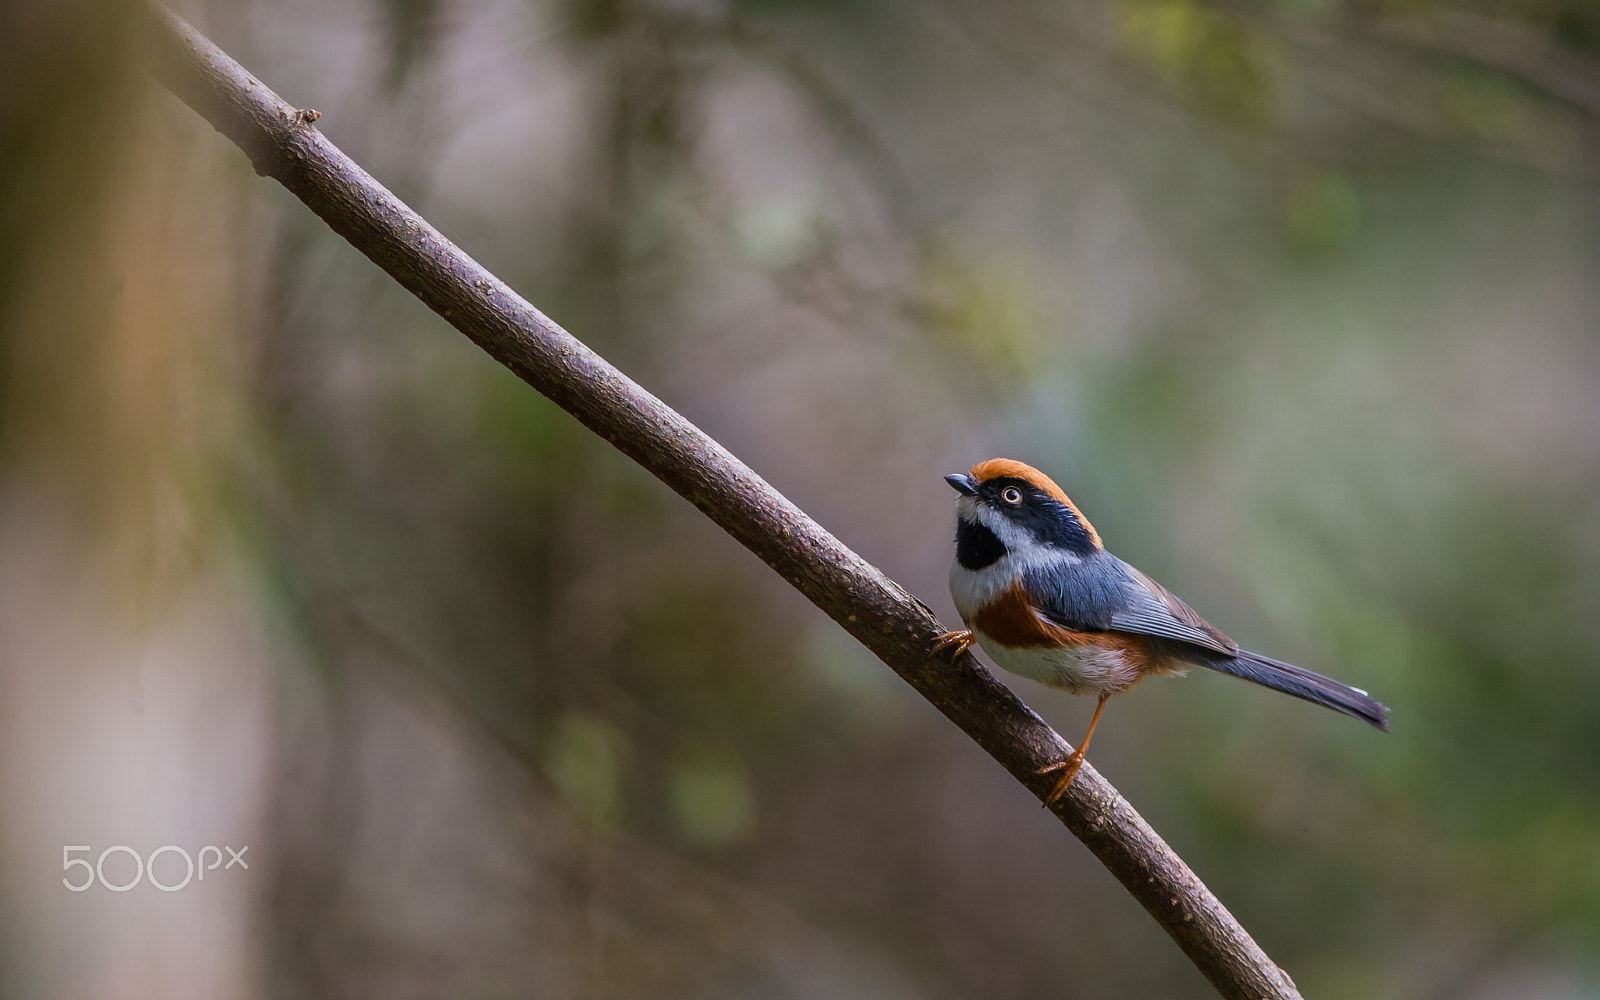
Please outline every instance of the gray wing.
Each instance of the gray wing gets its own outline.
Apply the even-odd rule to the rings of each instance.
[[[1110,626],[1113,630],[1174,639],[1229,656],[1239,653],[1238,645],[1208,622],[1185,603],[1140,571],[1118,559],[1118,563],[1126,573],[1131,600],[1126,608],[1112,614]]]

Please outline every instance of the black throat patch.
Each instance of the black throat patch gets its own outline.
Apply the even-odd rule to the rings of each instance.
[[[986,526],[958,518],[956,537],[956,557],[959,564],[968,571],[978,571],[991,565],[1008,553],[1004,543]]]

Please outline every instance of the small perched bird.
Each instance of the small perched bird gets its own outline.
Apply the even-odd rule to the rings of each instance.
[[[1196,665],[1239,677],[1357,718],[1388,732],[1387,708],[1362,691],[1296,666],[1246,651],[1147,575],[1106,551],[1096,529],[1054,481],[1025,463],[999,457],[976,465],[969,473],[944,477],[960,495],[957,505],[956,551],[950,574],[951,597],[968,630],[946,633],[934,650],[953,648],[958,654],[976,641],[1000,667],[1075,694],[1098,694],[1099,701],[1086,735],[1067,759],[1040,772],[1063,772],[1044,803],[1048,807],[1063,795],[1075,777],[1107,699],[1134,686],[1147,675],[1175,675]]]

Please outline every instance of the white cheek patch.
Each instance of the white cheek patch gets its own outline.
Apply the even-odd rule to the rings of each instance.
[[[987,528],[996,535],[1009,551],[1014,551],[1032,543],[1026,532],[1003,515],[986,504],[979,504],[969,498],[962,498],[973,507],[971,520]]]
[[[986,505],[977,503],[971,497],[962,497],[958,502],[958,516],[986,527],[1006,546],[1007,554],[988,566],[976,571],[968,570],[953,559],[950,572],[950,587],[953,600],[964,620],[969,620],[984,606],[996,598],[1023,575],[1033,570],[1055,569],[1080,562],[1082,557],[1065,550],[1039,544],[1028,531]]]
[[[1067,550],[1039,543],[1027,529],[1016,523],[999,511],[985,504],[973,503],[970,498],[961,498],[973,508],[972,515],[968,519],[983,525],[996,535],[1014,557],[1018,557],[1029,568],[1042,562],[1057,566],[1081,562],[1081,556]]]

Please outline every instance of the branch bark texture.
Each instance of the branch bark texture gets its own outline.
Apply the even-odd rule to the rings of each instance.
[[[952,662],[929,651],[946,629],[914,597],[835,538],[708,435],[621,373],[464,253],[344,154],[311,124],[318,115],[289,105],[188,24],[163,8],[152,7],[150,23],[158,59],[154,70],[165,86],[247,153],[257,172],[280,182],[351,244],[482,349],[680,494],[756,555],[877,656],[1042,800],[1054,780],[1035,771],[1068,755],[1070,746],[968,653]],[[1201,881],[1106,780],[1086,764],[1054,812],[1161,925],[1222,996],[1244,1000],[1299,998],[1293,982],[1258,946]]]

